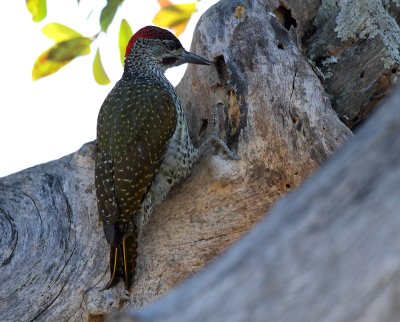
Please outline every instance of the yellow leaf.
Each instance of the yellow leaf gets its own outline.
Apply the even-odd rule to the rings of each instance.
[[[184,22],[180,23],[177,24],[172,27],[171,27],[175,32],[176,36],[179,36],[185,29],[187,25],[189,20],[185,20]]]
[[[42,32],[48,37],[56,42],[60,42],[74,38],[81,37],[82,35],[78,32],[62,24],[56,23],[51,23],[46,25],[46,26],[42,28]]]
[[[159,0],[161,8],[153,19],[153,23],[162,27],[173,29],[177,36],[183,32],[192,15],[195,11],[197,6],[197,2],[192,2],[180,4],[173,4],[167,0]]]
[[[111,82],[107,75],[105,71],[102,63],[99,49],[97,49],[93,64],[93,74],[95,79],[98,84],[103,85],[109,84]]]
[[[90,46],[91,42],[90,38],[84,37],[78,37],[61,42],[57,43],[44,52],[36,59],[32,72],[33,81],[43,77],[50,75],[54,73],[67,64],[75,58],[82,55],[86,55],[90,53]]]
[[[161,7],[165,7],[171,5],[173,5],[173,3],[168,0],[158,0],[158,2]]]
[[[26,5],[28,10],[32,15],[32,20],[36,22],[38,22],[45,18],[47,13],[47,9],[46,0],[26,0]]]
[[[125,55],[126,47],[130,39],[133,34],[132,30],[128,22],[124,19],[121,22],[119,34],[119,43],[120,57],[122,65],[124,65],[124,59]]]

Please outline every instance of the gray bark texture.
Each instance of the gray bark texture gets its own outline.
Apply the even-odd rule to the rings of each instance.
[[[78,151],[61,159],[37,166],[0,179],[0,321],[100,321],[109,312],[123,308],[138,309],[155,300],[198,271],[260,222],[274,202],[297,187],[328,159],[353,134],[335,113],[320,78],[324,74],[306,58],[302,49],[302,41],[313,33],[312,23],[326,2],[307,0],[301,4],[297,1],[222,0],[206,12],[197,25],[191,50],[214,61],[215,67],[190,66],[177,89],[187,114],[191,137],[199,145],[210,135],[213,109],[218,108],[220,135],[239,156],[240,160],[228,160],[215,151],[204,156],[189,177],[172,190],[166,201],[156,208],[139,241],[139,254],[135,284],[129,295],[124,291],[122,283],[107,291],[100,290],[108,280],[108,247],[98,220],[94,186],[94,160],[95,142],[87,143]],[[333,180],[331,187],[325,179],[314,204],[308,183],[293,196],[266,221],[252,233],[264,236],[261,244],[253,244],[255,251],[247,253],[251,242],[241,242],[232,251],[217,263],[186,284],[166,300],[143,312],[139,319],[155,321],[166,311],[165,319],[173,319],[174,312],[185,311],[189,321],[216,320],[245,321],[246,313],[253,312],[256,319],[262,303],[278,317],[285,314],[291,303],[297,303],[298,309],[309,310],[306,316],[317,316],[322,312],[311,302],[296,302],[296,300],[323,301],[325,293],[333,301],[343,293],[330,293],[328,289],[335,277],[351,282],[355,275],[350,268],[335,266],[347,252],[337,242],[345,243],[360,230],[341,232],[357,222],[351,215],[341,219],[337,229],[326,236],[324,231],[335,218],[328,209],[343,209],[336,213],[342,216],[347,208],[354,212],[362,202],[354,202],[352,193],[365,181],[358,173],[375,174],[357,164],[359,168]],[[336,255],[329,267],[311,266],[309,271],[303,271],[300,264],[311,265],[313,258],[322,258],[327,237],[331,239],[327,249]],[[279,298],[291,287],[290,296],[280,303]],[[270,297],[255,297],[262,294],[255,285],[264,289]],[[181,299],[188,295],[181,307],[170,298]],[[344,157],[336,157],[329,162],[331,168]],[[233,319],[219,318],[231,309]],[[238,311],[241,301],[252,309]],[[378,193],[373,200],[384,202],[385,197]],[[216,297],[204,297],[208,288]],[[329,188],[338,194],[329,199]],[[357,62],[359,58],[355,50],[352,58]],[[253,288],[245,287],[246,280],[252,283]],[[348,177],[349,184],[337,181]],[[219,306],[221,310],[214,317],[213,312]],[[289,279],[300,272],[300,279]],[[304,290],[310,297],[303,296],[299,290]],[[382,141],[382,149],[390,143]],[[310,216],[308,206],[315,210]],[[299,204],[303,199],[312,203]],[[194,292],[185,293],[189,286]],[[347,100],[354,94],[347,92]],[[329,171],[323,178],[331,177]],[[236,261],[244,256],[243,262]]]
[[[400,4],[398,0],[331,0],[323,2],[313,23],[315,31],[305,42],[305,48],[308,56],[319,67],[323,74],[325,89],[330,96],[333,107],[343,122],[352,127],[363,121],[366,117],[391,90],[399,77],[400,53]]]
[[[400,282],[400,157],[400,87],[395,93],[353,138],[311,178],[295,191],[276,204],[263,221],[237,244],[232,247],[204,270],[188,280],[164,298],[138,312],[113,314],[108,321],[172,322],[219,321],[242,322],[262,322],[266,321],[283,322],[311,321],[342,322],[398,322],[400,314],[399,298]]]

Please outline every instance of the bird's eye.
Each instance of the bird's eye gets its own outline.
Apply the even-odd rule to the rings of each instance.
[[[164,42],[165,47],[169,50],[172,51],[176,50],[177,48],[174,42],[168,41],[166,42]]]

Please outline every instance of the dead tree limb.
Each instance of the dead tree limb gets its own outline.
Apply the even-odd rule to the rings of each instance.
[[[296,191],[279,202],[259,225],[237,244],[206,268],[165,297],[140,312],[115,315],[109,321],[174,322],[208,321],[257,322],[273,321],[280,322],[313,321],[345,322],[350,321],[398,321],[400,313],[399,307],[400,269],[400,157],[400,89],[394,94],[355,137],[346,144],[317,174],[307,181]]]
[[[305,47],[308,55],[322,71],[324,76],[324,87],[331,98],[333,107],[345,123],[351,127],[364,120],[367,116],[392,89],[399,78],[400,52],[400,6],[398,0],[377,1],[370,0],[323,1],[313,25],[316,31],[305,41]]]
[[[140,240],[137,279],[132,293],[126,298],[120,286],[105,292],[99,291],[108,279],[108,249],[98,222],[93,183],[93,143],[86,144],[77,152],[58,160],[0,179],[0,320],[65,320],[76,321],[87,320],[90,315],[100,315],[125,305],[138,308],[156,299],[207,264],[261,220],[274,202],[303,182],[352,134],[332,110],[329,99],[319,79],[298,46],[299,39],[294,31],[270,14],[280,5],[275,1],[255,1],[223,0],[213,7],[202,18],[195,33],[192,50],[215,61],[215,69],[203,67],[189,68],[178,89],[187,111],[192,139],[199,144],[208,135],[212,107],[219,106],[221,135],[240,156],[241,161],[229,161],[220,156],[210,155],[202,159],[189,178],[174,189],[165,202],[155,211]],[[315,3],[310,0],[306,2],[316,15]],[[308,25],[299,20],[298,24],[305,33]],[[299,7],[294,5],[292,14],[298,18]],[[312,13],[303,16],[305,20],[311,21]]]

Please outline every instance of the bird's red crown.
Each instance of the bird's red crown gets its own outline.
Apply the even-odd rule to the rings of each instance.
[[[177,45],[177,47],[181,47],[180,41],[170,32],[167,30],[158,27],[152,26],[146,26],[137,31],[131,38],[128,43],[126,50],[125,58],[127,59],[133,47],[138,39],[154,39],[169,40],[174,41]]]

